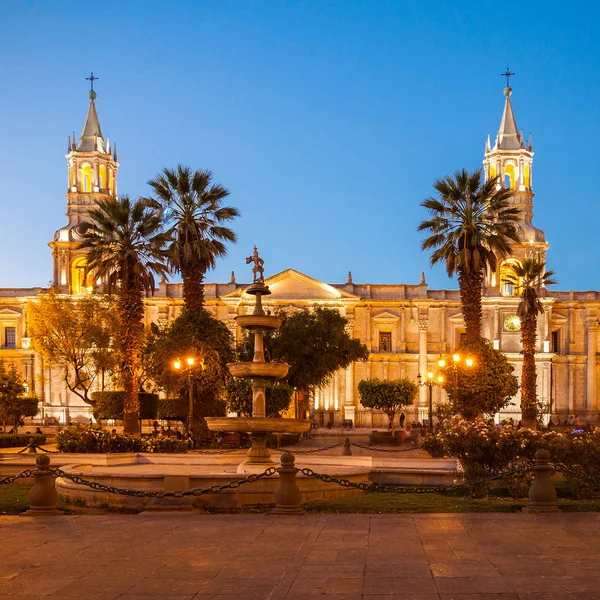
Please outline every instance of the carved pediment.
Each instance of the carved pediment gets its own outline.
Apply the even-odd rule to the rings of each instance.
[[[391,313],[387,311],[382,312],[377,314],[372,317],[372,320],[380,324],[391,324],[393,325],[399,322],[400,317]]]
[[[560,314],[554,311],[553,310],[551,321],[551,330],[556,330],[561,328],[567,325],[568,321],[567,317]]]
[[[448,320],[452,326],[457,327],[465,327],[465,323],[463,315],[461,311],[459,311],[453,315],[448,317]]]
[[[16,307],[8,306],[2,306],[4,307],[0,307],[0,316],[7,316],[20,317],[22,313],[22,310]]]

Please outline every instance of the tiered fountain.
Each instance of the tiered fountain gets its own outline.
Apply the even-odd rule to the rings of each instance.
[[[237,473],[258,473],[274,465],[266,445],[268,433],[302,433],[310,431],[310,420],[267,417],[265,408],[266,402],[266,384],[269,379],[275,380],[285,377],[290,367],[287,363],[266,362],[264,354],[264,332],[268,330],[278,330],[283,320],[279,317],[265,314],[262,304],[262,297],[272,293],[264,282],[264,261],[259,256],[255,246],[253,255],[247,258],[247,264],[253,262],[253,283],[244,291],[255,296],[255,304],[253,313],[249,315],[238,315],[235,320],[241,327],[254,332],[254,354],[252,362],[236,362],[227,365],[232,376],[252,380],[252,417],[206,417],[209,429],[222,432],[249,432],[251,443],[245,461],[238,466]]]

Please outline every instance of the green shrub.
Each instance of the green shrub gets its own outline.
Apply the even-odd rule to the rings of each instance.
[[[0,448],[24,447],[28,445],[30,440],[33,438],[38,445],[43,445],[46,441],[46,435],[32,434],[24,433],[26,434],[0,434]]]
[[[105,391],[91,393],[91,398],[94,403],[93,408],[93,414],[96,419],[123,419],[125,391]],[[157,415],[158,395],[141,391],[138,395],[140,406],[139,419],[156,419]]]
[[[386,445],[399,446],[399,438],[390,431],[386,432],[373,431],[370,437],[370,445]]]
[[[159,452],[164,453],[185,452],[188,448],[187,442],[181,440],[166,438],[139,438],[126,434],[111,434],[98,425],[88,425],[74,424],[60,431],[57,435],[57,446],[60,451],[71,453],[111,453],[140,452]]]
[[[166,399],[159,399],[158,401],[157,418],[163,420],[177,420],[182,422],[182,423],[186,421],[189,409],[189,402],[187,398],[170,398]]]

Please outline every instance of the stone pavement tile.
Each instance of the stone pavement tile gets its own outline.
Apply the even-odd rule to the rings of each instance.
[[[362,596],[363,581],[356,579],[335,577],[327,580],[326,589],[325,593],[328,595],[355,595]]]
[[[412,589],[402,590],[402,593],[386,594],[363,594],[362,600],[439,600],[440,596],[437,592],[426,592]],[[333,598],[330,600],[338,600]]]
[[[136,584],[126,592],[131,595],[138,594],[154,595],[162,593],[166,595],[191,595],[196,594],[210,582],[214,578],[184,578],[180,579],[166,578],[146,578]]]
[[[365,575],[369,576],[378,577],[398,578],[401,577],[431,577],[431,572],[428,564],[424,563],[399,563],[401,564],[387,565],[367,565],[365,568]]]
[[[220,571],[219,576],[225,578],[238,578],[242,577],[253,578],[273,578],[280,577],[288,570],[289,563],[273,564],[267,562],[239,563],[235,562],[227,565]]]
[[[127,593],[122,595],[118,596],[118,600],[186,600],[193,600],[194,595],[184,594],[161,594],[163,593],[155,594],[131,594]]]
[[[216,577],[209,582],[196,594],[199,598],[212,595],[229,595],[232,597],[239,596],[243,598],[265,597],[269,597],[278,584],[277,580],[271,579],[255,579],[233,578],[227,579]]]
[[[447,594],[443,593],[440,596],[440,600],[520,600],[520,596],[513,593],[501,594],[478,594],[480,593],[470,594],[451,593]]]
[[[470,564],[458,561],[451,562],[431,563],[430,567],[432,574],[436,577],[465,577],[480,576],[493,577],[495,576],[500,577],[499,571],[491,564],[480,563]]]
[[[332,574],[332,567],[327,565],[305,565],[307,566],[300,567],[298,573],[298,578],[314,579],[325,579]],[[364,573],[364,569],[363,567],[348,565],[340,565],[335,567],[334,572],[336,576],[355,579],[359,578],[362,580]]]
[[[400,593],[405,594],[409,591],[412,591],[437,593],[437,588],[432,577],[405,577],[389,578],[365,576],[363,587],[363,594],[396,594]]]
[[[0,598],[13,594],[38,595],[47,595],[61,589],[76,580],[71,578],[53,578],[51,572],[46,579],[36,578],[31,579],[26,576],[18,576],[4,582],[0,586]]]
[[[83,600],[84,597],[87,600],[115,600],[121,596],[118,592],[101,592],[96,594],[91,590],[85,593],[85,597],[81,592],[71,593],[67,592],[64,590],[59,590],[48,596],[43,596],[43,600]],[[14,596],[10,596],[9,599],[14,600]]]
[[[318,578],[305,578],[297,577],[290,587],[287,598],[290,596],[300,596],[303,594],[307,596],[322,594],[326,594],[329,579],[325,576]]]
[[[503,594],[512,593],[513,590],[509,584],[504,578],[500,577],[473,576],[469,578],[474,587],[476,592],[487,594]]]
[[[88,592],[124,593],[145,577],[143,575],[137,576],[113,576],[110,572],[104,571],[95,571],[92,575],[74,580],[72,580],[60,589],[69,594],[79,593],[83,599]]]
[[[434,580],[438,590],[441,593],[468,594],[477,592],[469,578],[463,577],[436,577]]]

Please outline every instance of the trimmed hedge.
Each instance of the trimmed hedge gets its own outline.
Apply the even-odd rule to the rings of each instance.
[[[91,394],[91,398],[94,403],[93,408],[93,414],[96,419],[123,419],[123,414],[125,391],[106,391],[104,392],[95,392]],[[157,419],[158,395],[141,391],[138,395],[140,406],[140,419]]]
[[[385,445],[398,446],[400,442],[399,438],[391,432],[374,432],[370,435],[370,445]]]
[[[61,430],[57,435],[57,443],[59,451],[71,453],[108,453],[141,452],[181,453],[188,451],[188,445],[186,441],[168,438],[139,438],[126,434],[119,434],[113,435],[98,425],[84,425],[76,424]]]
[[[158,401],[157,418],[163,420],[177,420],[183,422],[185,422],[187,418],[189,407],[189,403],[188,399],[176,398],[169,398],[167,399],[159,399]]]
[[[22,447],[23,448],[28,445],[30,440],[33,438],[38,445],[43,445],[46,441],[46,435],[26,433],[24,434],[0,434],[0,447],[3,448]]]

